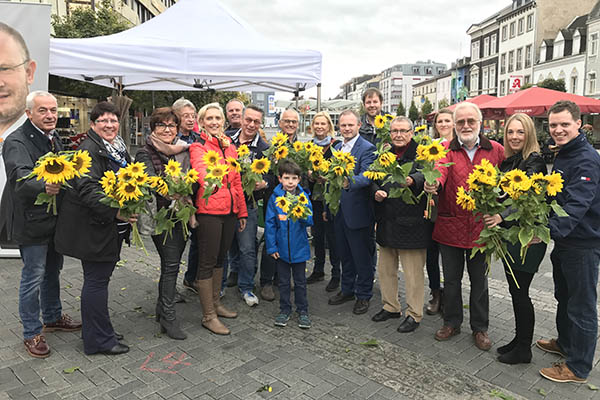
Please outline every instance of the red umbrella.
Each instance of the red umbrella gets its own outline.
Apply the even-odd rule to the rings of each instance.
[[[497,97],[485,94],[484,94],[471,98],[464,101],[469,102],[475,104],[479,106],[493,100],[497,100]],[[431,113],[427,115],[427,120],[431,122],[433,118],[437,112],[437,111]],[[460,102],[447,107],[444,107],[452,112]]]
[[[513,94],[482,104],[480,107],[486,119],[505,119],[506,117],[516,113],[524,113],[530,116],[545,116],[550,107],[559,100],[568,100],[576,103],[584,114],[595,113],[600,113],[600,100],[554,90],[537,87],[533,87],[519,91]]]

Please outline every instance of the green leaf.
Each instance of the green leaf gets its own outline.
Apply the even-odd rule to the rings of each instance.
[[[34,203],[34,205],[41,205],[49,202],[51,196],[44,192],[38,194]]]
[[[533,231],[530,229],[522,228],[519,232],[519,240],[522,246],[525,246],[529,243],[533,237]]]
[[[378,347],[379,345],[376,339],[370,339],[370,340],[360,343],[362,345],[366,347]]]
[[[67,368],[62,371],[66,374],[71,374],[80,369],[80,367],[76,366],[75,367]]]
[[[589,384],[587,385],[589,389],[595,391],[600,389],[596,386],[592,384],[587,383]]]
[[[545,396],[543,397],[547,396],[547,392],[542,388],[538,388],[538,393],[543,396]]]
[[[568,217],[568,215],[564,210],[554,199],[550,205],[555,214],[560,217]]]

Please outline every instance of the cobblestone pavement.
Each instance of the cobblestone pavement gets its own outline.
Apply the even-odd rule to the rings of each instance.
[[[596,368],[588,381],[593,385],[555,384],[540,377],[538,370],[560,359],[533,348],[533,362],[527,365],[507,366],[496,361],[496,347],[511,339],[513,334],[513,316],[506,282],[499,265],[493,265],[490,278],[490,336],[494,343],[492,351],[483,352],[474,347],[468,326],[468,311],[466,307],[462,334],[446,343],[436,342],[432,336],[441,323],[440,316],[425,316],[419,328],[413,333],[401,334],[396,331],[398,320],[374,323],[369,318],[380,309],[381,302],[377,288],[368,313],[359,317],[352,314],[352,302],[337,307],[327,305],[326,281],[309,285],[309,303],[314,326],[309,330],[299,330],[294,320],[285,328],[273,327],[273,319],[278,309],[278,302],[263,302],[251,309],[240,299],[235,288],[228,288],[224,300],[226,305],[241,312],[236,320],[225,320],[233,334],[225,337],[214,335],[202,328],[199,302],[191,293],[180,287],[188,302],[176,305],[189,339],[176,342],[161,334],[153,317],[158,275],[158,258],[150,241],[146,241],[149,257],[134,249],[124,248],[120,265],[114,272],[111,284],[109,305],[113,324],[131,347],[131,352],[120,356],[84,355],[79,333],[49,333],[47,339],[53,354],[44,360],[30,358],[23,348],[17,301],[21,261],[0,259],[0,399],[271,399],[522,399],[584,399],[599,398],[600,375]],[[536,310],[536,337],[555,337],[553,286],[548,254],[531,288]],[[82,271],[78,261],[67,258],[61,280],[61,296],[65,313],[79,317],[79,296],[82,283]],[[378,346],[370,347],[360,344],[375,338]],[[270,385],[273,392],[256,392],[264,385]]]

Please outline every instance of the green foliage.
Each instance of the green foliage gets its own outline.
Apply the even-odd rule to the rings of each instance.
[[[99,7],[94,10],[90,7],[78,7],[72,10],[70,15],[61,17],[53,14],[51,23],[54,30],[54,37],[61,38],[86,38],[107,35],[117,33],[125,30],[131,27],[129,23],[114,9],[109,0],[102,0]]]
[[[409,119],[413,120],[411,121],[417,121],[415,120],[419,119],[419,112],[413,99],[409,108],[408,115]]]
[[[554,90],[559,91],[566,92],[566,87],[564,79],[560,79],[556,80],[551,78],[547,78],[537,85],[540,87]]]
[[[438,102],[438,109],[442,109],[448,107],[450,105],[448,100],[445,98]]]
[[[521,90],[523,90],[533,87],[533,84],[531,83],[526,83],[528,84],[523,84],[520,89]]]
[[[425,97],[425,100],[421,108],[421,116],[424,118],[433,111],[433,106],[428,97]]]
[[[397,108],[396,113],[397,116],[405,116],[406,114],[406,110],[401,100]]]

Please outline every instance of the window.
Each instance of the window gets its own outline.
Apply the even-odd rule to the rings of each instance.
[[[505,94],[505,82],[506,81],[502,80],[500,82],[500,94],[499,92],[500,96],[506,95]]]
[[[512,72],[513,72],[514,64],[514,51],[510,51],[509,53],[508,60],[508,69],[507,69],[509,73]]]
[[[595,94],[596,90],[596,76],[595,72],[592,72],[588,74],[588,78],[589,86],[588,94]]]
[[[516,25],[515,27],[516,23],[515,22],[511,22],[510,25],[510,38],[516,37],[515,36],[515,31]]]
[[[524,80],[523,84],[525,85],[529,84],[531,79],[530,76],[531,75],[526,75],[524,76]]]
[[[518,71],[522,69],[522,54],[523,50],[522,48],[518,48],[516,52],[516,66],[515,70]]]
[[[506,53],[503,53],[500,58],[500,73],[501,75],[506,73]]]
[[[488,85],[489,73],[488,68],[484,68],[482,74],[482,88],[483,90],[487,90],[488,89]]]
[[[520,35],[524,33],[524,28],[525,20],[524,18],[520,18],[518,21],[518,34]]]
[[[427,75],[431,75],[432,73],[432,69],[433,68],[430,67],[426,68],[426,73]]]
[[[506,25],[502,27],[501,34],[501,39],[502,41],[506,41],[507,39],[507,27]]]
[[[479,89],[479,75],[478,71],[473,71],[475,72],[471,72],[470,81],[471,79],[471,92],[475,91],[476,93]]]
[[[484,40],[483,57],[485,57],[489,56],[490,52],[489,44],[490,40],[490,38],[489,37],[485,37]]]
[[[527,45],[525,49],[525,68],[527,68],[531,67],[532,61],[531,62],[532,56],[532,45]]]
[[[497,34],[493,34],[491,37],[490,44],[490,49],[489,54],[491,54],[492,55],[497,53]]]
[[[489,88],[491,89],[495,89],[496,85],[496,67],[495,65],[491,65],[489,69]]]
[[[413,67],[413,74],[419,74],[420,70],[419,71],[419,67]]]
[[[592,56],[593,56],[597,55],[598,45],[598,32],[590,34],[590,36],[589,55]]]
[[[471,58],[473,61],[479,59],[479,52],[480,44],[478,39],[477,41],[476,41],[472,43],[472,47]]]
[[[577,76],[572,76],[571,79],[571,93],[575,94],[576,93],[577,83]]]
[[[531,31],[533,28],[534,14],[532,13],[528,15],[527,16],[527,31]]]

